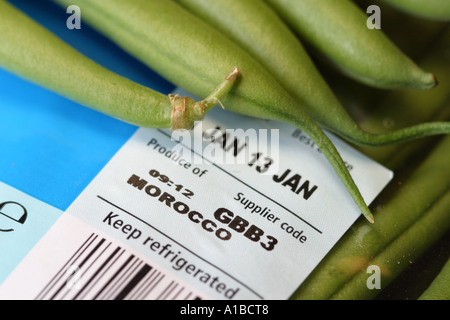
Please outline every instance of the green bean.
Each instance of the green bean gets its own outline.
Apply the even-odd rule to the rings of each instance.
[[[443,267],[427,289],[422,293],[418,300],[450,300],[450,258]]]
[[[450,21],[450,0],[383,0],[384,2],[393,6],[408,13],[415,15],[419,17],[437,20]]]
[[[369,289],[367,285],[368,276],[370,276],[366,270],[361,271],[356,275],[339,290],[330,297],[331,300],[370,299],[375,298],[379,292],[385,288],[411,264],[415,261],[443,237],[450,228],[450,216],[447,211],[450,206],[450,192],[448,192],[437,202],[419,219],[410,227],[400,235],[388,246],[368,263],[380,268],[380,290]]]
[[[415,17],[407,15],[394,8],[382,3],[381,0],[354,0],[363,11],[371,5],[378,5],[382,13],[382,28],[386,35],[404,52],[421,66],[424,70],[435,70],[437,78],[441,84],[430,90],[400,90],[404,92],[433,93],[437,90],[441,90],[447,82],[442,78],[440,66],[423,64],[423,58],[433,53],[436,43],[448,29],[448,24],[444,22],[419,19]],[[330,67],[328,63],[320,59],[315,59],[316,64],[321,73],[341,103],[351,116],[357,122],[367,117],[380,102],[392,92],[389,90],[383,90],[367,86],[348,77]],[[396,110],[398,108],[396,104],[392,104],[389,109]],[[368,130],[364,126],[365,131],[380,133],[377,131]]]
[[[0,55],[0,66],[22,77],[84,105],[134,125],[149,127],[191,128],[194,122],[199,119],[230,90],[238,75],[237,70],[233,70],[229,75],[208,98],[197,103],[188,97],[167,96],[126,79],[106,69],[84,56],[41,26],[6,2],[0,0],[0,28],[1,32]],[[185,108],[186,103],[189,107]]]
[[[197,96],[204,96],[212,90],[211,86],[225,70],[237,65],[241,74],[236,84],[221,102],[228,110],[255,117],[270,119],[286,122],[301,128],[315,141],[345,186],[364,216],[371,222],[374,220],[370,211],[339,153],[333,144],[318,125],[305,113],[300,109],[295,101],[259,63],[222,34],[172,1],[150,1],[138,0],[126,1],[112,0],[106,5],[99,1],[90,0],[74,1],[59,0],[56,2],[65,5],[79,5],[83,12],[84,20],[154,70],[176,85]]]
[[[382,29],[386,35],[403,52],[420,66],[423,70],[435,70],[421,64],[417,59],[430,52],[430,46],[439,34],[441,30],[445,29],[449,25],[444,21],[422,19],[404,12],[380,0],[353,0],[364,12],[372,5],[376,5],[380,8]],[[437,78],[441,83],[439,75],[436,75]]]
[[[420,58],[422,54],[430,51],[427,45],[431,44],[435,36],[441,30],[447,26],[447,22],[443,21],[425,19],[421,19],[415,16],[406,13],[388,4],[382,0],[352,0],[365,12],[370,5],[376,5],[380,8],[381,18],[381,23],[383,31],[404,53],[415,61]],[[432,70],[420,64],[420,61],[418,65],[425,70]],[[436,78],[440,79],[438,74]]]
[[[216,0],[212,2],[208,0],[176,0],[190,11],[228,36],[258,60],[298,102],[304,111],[322,126],[352,142],[360,145],[377,146],[414,139],[427,136],[450,132],[450,123],[441,122],[422,124],[407,128],[397,128],[399,131],[380,134],[373,134],[362,130],[348,114],[317,70],[312,61],[296,37],[268,5],[262,1],[248,0]]]
[[[399,91],[391,92],[379,103],[372,107],[372,112],[367,114],[365,119],[360,121],[360,126],[364,129],[373,132],[386,132],[423,121],[439,121],[450,119],[450,91],[448,86],[443,85],[429,91]],[[396,168],[407,159],[409,154],[415,150],[421,145],[429,143],[428,138],[421,141],[415,141],[403,146],[399,151],[398,146],[391,145],[378,148],[370,148],[358,147],[364,153],[379,162],[392,169]],[[450,28],[447,28],[447,32],[443,34],[437,43],[430,47],[430,51],[424,58],[420,60],[422,65],[437,70],[437,74],[443,83],[450,83],[450,57],[446,51],[450,42]]]
[[[304,40],[347,75],[370,86],[387,89],[430,89],[436,85],[436,80],[433,74],[425,72],[415,64],[412,60],[399,50],[397,46],[388,39],[381,29],[369,29],[366,24],[368,16],[350,0],[304,0],[300,1],[292,0],[266,0],[300,36]]]
[[[450,154],[450,137],[445,137],[433,150],[421,164],[400,184],[396,180],[387,188],[389,199],[374,209],[374,213],[377,223],[369,226],[361,224],[361,220],[357,221],[341,239],[300,287],[292,298],[299,299],[329,299],[355,277],[361,280],[363,276],[367,277],[366,268],[373,263],[372,259],[377,256],[382,257],[391,252],[396,252],[395,259],[414,258],[416,248],[418,253],[426,246],[430,246],[435,240],[449,229],[450,219],[448,212],[450,197],[450,173],[448,161]],[[416,232],[416,239],[412,236],[402,236]],[[376,260],[380,267],[384,265],[380,260]],[[390,262],[395,264],[398,260],[394,260]],[[400,245],[394,244],[399,240]],[[396,189],[393,193],[390,189]]]

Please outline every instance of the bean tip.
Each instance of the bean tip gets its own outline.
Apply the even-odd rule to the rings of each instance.
[[[428,72],[423,80],[423,84],[422,89],[428,90],[433,88],[437,86],[439,83],[439,82],[435,74],[429,73]]]
[[[240,70],[239,70],[236,65],[231,72],[230,72],[226,78],[226,80],[229,80],[237,78],[240,74]]]
[[[374,223],[374,219],[373,215],[368,208],[365,208],[367,209],[362,212],[363,215],[366,219],[368,221],[372,224]]]
[[[364,215],[367,220],[372,224],[374,223],[374,218],[372,214],[370,213]]]
[[[437,86],[439,84],[438,77],[437,79],[436,75],[433,74],[432,77],[434,82],[434,86],[433,87]]]

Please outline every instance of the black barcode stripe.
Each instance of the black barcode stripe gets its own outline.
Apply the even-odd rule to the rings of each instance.
[[[96,286],[99,281],[102,281],[111,268],[115,268],[115,264],[122,256],[125,251],[126,253],[126,251],[122,249],[120,253],[109,263],[106,265],[103,271],[91,284],[91,288],[87,289],[84,295],[80,296],[79,299],[83,300],[83,299],[97,288]]]
[[[76,265],[77,262],[85,253],[95,242],[99,236],[94,234],[94,236],[89,243],[88,242],[85,247],[83,245],[79,248],[82,250],[78,252],[80,253],[70,262],[66,264],[67,268],[63,267],[60,271],[61,271],[59,277],[54,281],[53,285],[49,286],[46,295],[50,295],[52,290],[61,282],[63,277],[68,275],[67,274],[68,270],[69,271],[72,266]],[[73,274],[69,275],[73,277]],[[43,298],[46,296],[42,297]]]
[[[106,290],[102,298],[101,299],[107,300],[111,299],[111,297],[114,293],[117,287],[120,287],[120,283],[121,284],[123,279],[129,271],[138,261],[133,254],[129,258],[131,263],[130,263],[121,271],[113,282],[112,282],[110,287]]]
[[[95,240],[97,236],[93,232],[86,240],[75,252],[69,259],[59,270],[55,275],[39,293],[36,297],[35,299],[41,299],[50,291],[53,286],[50,285],[53,283],[57,283],[64,275],[63,270],[65,270],[67,266],[72,262],[70,261],[76,261],[90,245]],[[87,243],[91,240],[90,244]],[[90,239],[94,236],[94,239]]]
[[[167,292],[167,293],[163,299],[168,299],[174,290],[178,287],[178,283],[172,282],[170,289]]]
[[[146,281],[142,284],[142,288],[139,296],[136,297],[136,299],[144,299],[148,294],[148,288],[153,285],[156,280],[157,282],[158,277],[160,273],[158,270],[154,269],[152,273],[151,273]]]
[[[106,241],[103,237],[97,244],[89,253],[78,266],[80,268],[82,268],[90,259],[97,251],[103,244]]]
[[[147,296],[148,296],[159,283],[163,277],[160,271],[158,271],[155,275],[154,277],[146,287],[144,293],[145,298]]]
[[[120,292],[125,288],[132,278],[133,278],[140,268],[143,262],[139,259],[137,259],[137,264],[131,269],[129,271],[123,278],[121,282],[119,288],[118,286],[117,291],[114,291],[110,297],[108,299],[112,300],[116,300],[115,299],[117,295],[117,292]]]
[[[150,281],[152,281],[154,274],[157,272],[156,269],[152,268],[152,269],[147,275],[139,284],[135,289],[133,293],[130,294],[127,298],[127,299],[132,300],[139,300],[143,298],[143,292],[144,292],[147,285]]]
[[[90,257],[86,263],[88,266],[82,269],[82,266],[80,266],[75,270],[74,270],[77,274],[76,273],[77,280],[83,279],[88,272],[90,272],[91,268],[94,267],[95,263],[100,259],[110,246],[112,242],[109,242],[96,256],[97,251],[102,247],[105,242],[100,241],[98,245],[99,245],[95,253]],[[57,299],[63,300],[71,293],[72,293],[74,288],[71,286],[66,286],[66,291]],[[90,261],[92,257],[94,257],[95,255],[95,258],[91,261]],[[74,285],[79,285],[78,283],[74,283]],[[66,279],[67,283],[69,279]]]
[[[181,293],[182,292],[185,290],[185,287],[181,287],[178,291],[172,298],[172,300],[176,300]]]
[[[97,293],[93,298],[93,300],[97,300],[102,293],[103,293],[105,289],[109,287],[111,284],[116,278],[131,261],[133,258],[133,256],[130,256],[116,271],[111,278],[109,278],[107,282]],[[117,259],[121,258],[120,257],[124,252],[123,250],[122,252]]]
[[[92,233],[75,251],[71,256],[48,282],[38,294],[36,299],[63,300],[69,299],[76,300],[90,299],[95,300],[137,300],[148,299],[165,300],[182,298],[186,299],[193,295],[176,280],[170,276],[166,280],[166,274],[160,271],[122,247]]]
[[[107,265],[121,249],[120,247],[117,247],[107,258],[101,265],[94,273],[85,284],[77,293],[73,298],[73,300],[76,300],[86,289],[96,278],[99,274]]]
[[[114,300],[123,300],[133,289],[145,276],[151,269],[151,267],[147,264],[145,264],[139,271],[128,283],[122,291],[116,296]]]
[[[169,293],[170,295],[171,290],[171,286],[172,287],[174,283],[173,279],[160,293],[158,297],[157,296],[156,300],[160,300],[165,298]]]
[[[165,298],[163,299],[168,300],[174,291],[179,285],[178,283],[174,282],[171,288],[168,292]]]
[[[76,266],[80,269],[90,258],[100,247],[105,241],[105,240],[103,237],[97,244],[88,254],[79,265]],[[67,284],[67,281],[64,281],[54,294],[50,297],[50,300],[54,300],[61,290],[65,288]],[[73,275],[72,273],[69,277]]]
[[[141,266],[142,262],[139,258],[135,257],[134,260],[135,260],[130,268],[123,273],[119,283],[118,282],[116,287],[107,298],[109,300],[113,300],[118,292],[120,292],[126,285],[129,281],[129,280],[137,271],[140,266]]]
[[[158,271],[158,273],[155,278],[155,282],[153,283],[152,281],[152,285],[148,287],[145,293],[145,296],[147,296],[158,286],[160,282],[164,279],[165,275]]]

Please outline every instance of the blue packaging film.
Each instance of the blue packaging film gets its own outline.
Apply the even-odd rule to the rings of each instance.
[[[85,107],[18,77],[0,67],[0,239],[0,284],[12,269],[14,264],[20,261],[58,217],[60,213],[64,212],[126,141],[130,138],[137,128]],[[174,86],[85,25],[78,29],[69,30],[66,25],[68,15],[65,8],[60,7],[49,1],[15,0],[9,2],[90,58],[102,65],[134,81],[166,94],[173,90]],[[23,214],[14,211],[9,203],[20,204],[27,202],[27,218],[17,224]],[[10,227],[12,221],[23,229]],[[32,214],[40,214],[39,219],[35,219]]]

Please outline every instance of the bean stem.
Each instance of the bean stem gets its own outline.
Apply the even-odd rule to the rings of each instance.
[[[443,122],[434,121],[436,122],[433,122],[422,123],[390,132],[386,133],[381,133],[375,134],[362,131],[358,129],[354,134],[348,134],[341,132],[340,135],[347,140],[362,146],[371,147],[376,147],[388,145],[395,143],[397,144],[435,135],[450,134],[450,122],[441,121]]]
[[[171,118],[171,130],[182,129],[189,129],[193,126],[194,122],[202,119],[206,113],[210,111],[215,105],[219,104],[223,107],[221,100],[232,88],[240,73],[239,69],[236,66],[218,86],[214,91],[203,100],[196,102],[189,97],[183,97],[171,94],[169,97],[173,107]]]
[[[306,118],[298,118],[294,117],[290,114],[285,115],[279,113],[278,119],[294,125],[301,129],[312,138],[328,160],[346,188],[363,215],[370,223],[374,223],[374,217],[367,205],[346,166],[340,154],[334,145],[323,132],[322,129],[313,122],[305,124]]]

